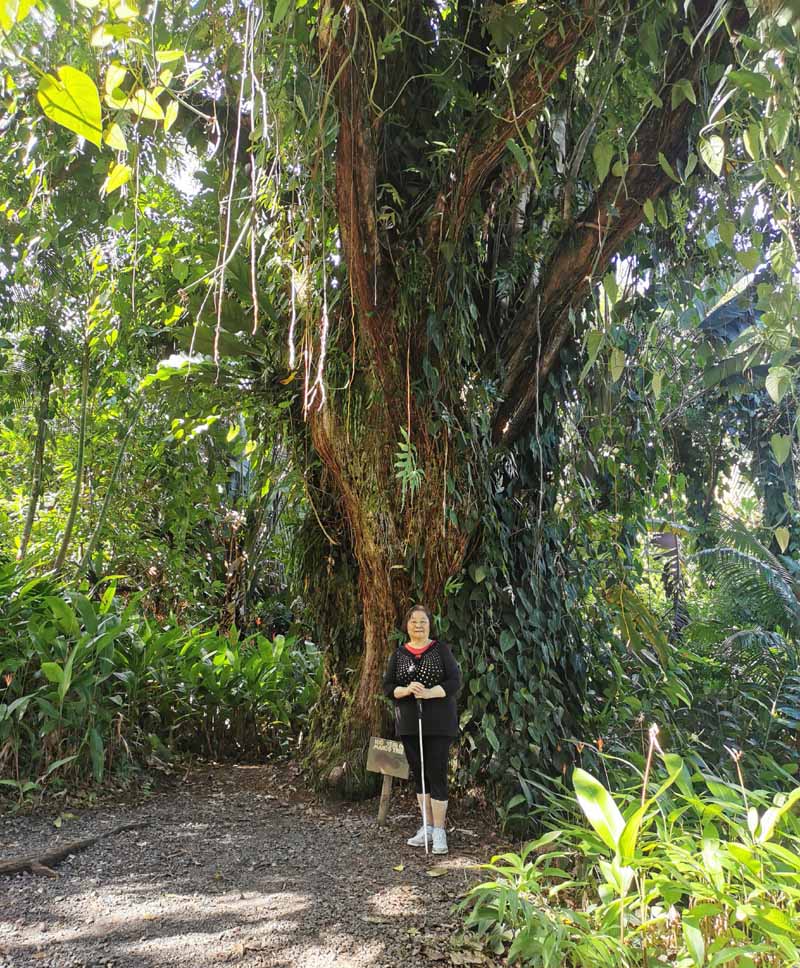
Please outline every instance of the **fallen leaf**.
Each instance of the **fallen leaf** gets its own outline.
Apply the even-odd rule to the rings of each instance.
[[[401,872],[405,869],[405,865],[401,863],[401,864],[394,866],[393,869],[394,871]]]
[[[433,867],[426,871],[427,876],[432,877],[438,877],[446,875],[450,872],[450,868],[444,867]]]

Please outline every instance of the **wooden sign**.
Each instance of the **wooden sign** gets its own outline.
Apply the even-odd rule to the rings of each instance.
[[[407,779],[409,775],[409,765],[401,742],[377,737],[371,737],[366,765],[368,770],[390,776]]]
[[[392,777],[407,779],[410,771],[402,742],[371,736],[366,766],[368,770],[383,774],[383,779],[378,816],[378,825],[384,824],[387,818],[390,801],[392,784]]]

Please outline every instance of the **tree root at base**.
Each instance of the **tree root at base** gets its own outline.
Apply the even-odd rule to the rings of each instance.
[[[146,820],[122,825],[94,836],[71,842],[59,847],[41,854],[24,856],[5,861],[0,861],[0,876],[9,875],[29,871],[34,874],[39,874],[54,877],[60,876],[51,868],[69,856],[87,848],[104,838],[114,836],[119,833],[147,825]]]

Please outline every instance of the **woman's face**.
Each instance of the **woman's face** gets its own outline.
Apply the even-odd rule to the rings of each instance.
[[[430,630],[430,624],[427,616],[424,611],[415,610],[409,618],[407,631],[410,636],[417,639],[428,638]]]

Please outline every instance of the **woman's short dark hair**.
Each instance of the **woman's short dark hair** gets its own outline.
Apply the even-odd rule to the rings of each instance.
[[[402,628],[404,633],[407,633],[408,629],[408,624],[412,616],[415,612],[422,611],[427,617],[432,630],[433,618],[431,612],[428,607],[422,604],[414,604],[406,613],[403,622]]]

